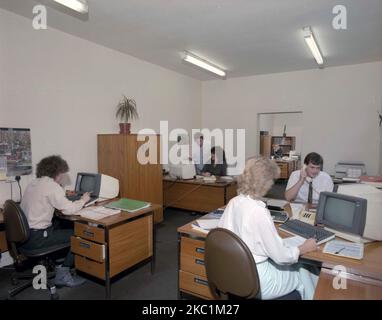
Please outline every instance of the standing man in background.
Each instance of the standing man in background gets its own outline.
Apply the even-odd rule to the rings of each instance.
[[[204,165],[208,162],[211,157],[210,150],[211,148],[209,144],[204,141],[204,137],[201,133],[197,133],[194,137],[196,144],[195,142],[192,146],[192,160],[194,161],[196,170],[196,174],[200,175],[202,172]]]

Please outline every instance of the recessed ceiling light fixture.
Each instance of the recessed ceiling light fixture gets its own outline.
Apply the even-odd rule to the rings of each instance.
[[[184,54],[184,56],[183,60],[187,62],[209,71],[224,78],[225,76],[226,78],[226,72],[220,68],[205,60],[197,56],[186,51]]]
[[[54,2],[56,2],[73,10],[78,12],[82,14],[84,14],[88,13],[89,8],[86,0],[54,0]]]
[[[312,53],[316,61],[320,68],[323,68],[323,64],[324,64],[323,58],[316,41],[310,26],[308,26],[303,28],[304,38],[305,41]]]

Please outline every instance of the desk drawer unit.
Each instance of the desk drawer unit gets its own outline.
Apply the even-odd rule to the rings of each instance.
[[[204,255],[205,245],[204,241],[193,239],[186,237],[182,237],[180,244],[181,248],[180,249],[181,254],[180,257],[179,286],[180,290],[205,299],[214,299],[209,289],[204,262]]]
[[[190,238],[182,237],[181,242],[181,247],[180,268],[181,270],[206,277],[206,273],[204,263],[204,242],[199,240],[195,240]]]
[[[179,273],[179,285],[181,290],[192,295],[194,295],[204,299],[214,299],[210,291],[210,289],[208,283],[207,278],[200,276],[187,272],[180,270]]]
[[[105,280],[105,262],[97,262],[82,256],[76,255],[75,256],[75,265],[77,270],[84,272],[100,279]]]
[[[95,261],[102,262],[105,260],[105,245],[101,244],[97,244],[97,243],[86,240],[79,237],[72,236],[71,239],[71,248],[72,252],[81,256],[86,257]]]
[[[83,223],[75,222],[74,227],[74,235],[82,238],[85,239],[99,243],[105,243],[105,229],[94,226],[91,226],[88,224]]]

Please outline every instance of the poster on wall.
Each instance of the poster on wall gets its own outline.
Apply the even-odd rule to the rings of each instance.
[[[30,129],[22,128],[0,128],[0,179],[9,176],[14,176],[27,175],[32,173],[32,164],[31,141]]]

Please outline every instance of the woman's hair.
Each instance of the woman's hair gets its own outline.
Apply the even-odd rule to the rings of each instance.
[[[224,149],[218,146],[215,146],[211,148],[211,154],[215,154],[215,159],[216,159],[216,155],[218,155],[218,156],[217,159],[218,158],[220,162],[221,160],[221,156],[223,159],[223,164],[226,164],[226,160],[225,153]],[[220,163],[219,161],[218,163]]]
[[[67,162],[60,157],[62,156],[57,155],[53,155],[42,159],[37,165],[36,175],[38,179],[39,178],[46,176],[55,179],[59,174],[68,172],[69,168]]]
[[[238,192],[245,195],[248,195],[255,199],[258,199],[266,195],[271,188],[273,184],[275,179],[278,179],[280,174],[280,170],[278,166],[274,161],[264,158],[251,158],[247,160],[245,168],[243,174],[239,177],[238,182]]]

